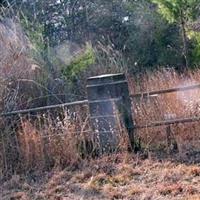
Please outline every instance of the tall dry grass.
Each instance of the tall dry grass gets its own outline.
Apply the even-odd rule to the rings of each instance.
[[[62,167],[78,165],[83,157],[88,153],[88,147],[91,151],[95,151],[96,146],[93,132],[89,123],[89,114],[88,107],[78,106],[69,110],[49,111],[35,115],[30,114],[23,116],[14,116],[6,118],[2,118],[2,127],[0,143],[0,153],[1,161],[0,166],[1,170],[1,174],[11,174],[21,172],[42,171],[50,169],[54,167]],[[140,139],[142,150],[149,152],[153,151],[158,153],[171,154],[178,153],[183,159],[186,154],[190,156],[195,155],[197,157],[190,157],[198,160],[200,148],[199,122],[193,122],[184,124],[175,124],[170,126],[163,126],[152,128],[148,128],[140,129],[135,131],[136,139]],[[179,118],[199,116],[200,94],[200,90],[196,89],[191,91],[173,93],[160,95],[152,97],[136,99],[132,99],[133,107],[133,116],[136,125],[144,125],[155,121],[159,121],[174,118]],[[151,73],[147,73],[139,77],[129,78],[130,89],[131,93],[143,92],[170,88],[178,86],[184,86],[200,82],[200,70],[189,71],[185,74],[179,74],[173,70],[162,70]],[[117,134],[119,138],[119,151],[127,151],[127,139],[124,127],[120,123],[119,118],[119,126],[114,134]]]
[[[95,151],[96,146],[94,136],[89,123],[89,114],[88,107],[78,106],[69,110],[49,111],[35,115],[30,114],[23,116],[14,116],[1,119],[2,125],[0,144],[0,150],[1,164],[0,162],[1,174],[9,175],[20,172],[42,171],[50,169],[54,167],[78,166],[81,160],[88,152],[88,147],[91,151]],[[197,89],[190,91],[173,93],[160,95],[152,97],[136,99],[132,99],[133,107],[133,117],[136,125],[144,125],[155,121],[159,121],[174,118],[178,118],[199,116],[200,91]],[[199,122],[182,124],[175,124],[170,126],[163,126],[152,128],[148,128],[140,129],[135,131],[136,139],[140,139],[142,149],[149,152],[154,151],[154,152],[172,154],[177,153],[182,156],[187,155],[194,155],[200,151],[200,137],[199,133],[200,129]],[[183,86],[200,82],[200,70],[190,71],[183,75],[178,74],[175,70],[162,70],[151,73],[147,73],[139,77],[129,78],[130,91],[133,93],[163,89],[179,86]],[[117,134],[119,138],[119,150],[123,151],[127,151],[127,139],[124,127],[120,123],[119,118],[119,126],[114,134]],[[198,155],[193,159],[198,159]]]
[[[19,115],[15,115],[8,117],[2,117],[2,129],[0,141],[0,156],[1,160],[0,167],[3,177],[9,177],[13,174],[23,173],[28,174],[32,172],[42,172],[54,168],[77,167],[81,164],[83,159],[87,158],[88,159],[93,158],[101,154],[100,149],[100,144],[98,138],[92,129],[90,125],[88,106],[86,105],[70,107],[69,109],[49,110],[40,113]],[[111,132],[116,136],[112,137],[119,143],[114,150],[111,146],[112,151],[121,152],[127,151],[128,143],[128,135],[124,128],[119,115],[116,113],[116,126]],[[114,142],[108,141],[112,144]]]
[[[1,174],[9,176],[15,173],[27,173],[35,171],[40,171],[40,172],[51,169],[55,167],[64,167],[78,165],[79,162],[85,154],[87,150],[83,142],[88,140],[90,132],[88,124],[87,107],[81,106],[79,109],[76,105],[76,108],[67,109],[56,111],[47,111],[44,113],[21,115],[1,118],[2,125],[1,127],[0,150],[0,156],[1,160],[0,164]]]
[[[70,109],[70,112],[65,111],[62,117],[52,112],[47,111],[45,114],[39,114],[18,115],[9,117],[5,117],[0,118],[0,175],[4,175],[8,176],[12,174],[22,172],[26,173],[31,171],[38,170],[42,171],[57,166],[64,166],[76,164],[84,155],[88,147],[93,148],[96,144],[91,145],[91,140],[93,140],[88,122],[88,112],[81,108],[76,110]],[[37,107],[42,105],[34,100],[39,99],[49,93],[55,93],[44,87],[48,84],[48,80],[43,80],[44,86],[36,81],[42,79],[43,70],[38,65],[31,57],[31,45],[22,28],[15,19],[6,18],[0,22],[0,98],[0,110],[6,112],[22,109],[33,106]],[[119,144],[124,145],[126,141],[123,139]],[[109,62],[114,64],[116,61],[111,59]],[[103,69],[99,67],[99,73]],[[105,72],[108,69],[104,68]]]
[[[25,108],[27,103],[28,99],[36,97],[38,97],[38,93],[41,94],[41,88],[33,82],[23,81],[27,79],[36,80],[43,73],[39,65],[36,61],[32,59],[31,52],[31,45],[29,40],[26,36],[17,18],[9,18],[4,16],[0,23],[0,84],[0,111],[8,111]],[[32,88],[32,93],[29,92],[30,88]],[[23,107],[21,106],[23,103]]]
[[[183,118],[200,116],[200,89],[188,90],[190,91],[178,92],[170,93],[151,96],[144,98],[133,99],[133,108],[134,113],[135,121],[137,125],[145,125],[157,121],[162,121],[175,118]],[[200,137],[199,133],[200,129],[199,122],[192,122],[194,123],[178,124],[167,126],[163,126],[152,128],[146,128],[136,131],[146,149],[154,149],[168,151],[170,147],[173,150],[177,144],[178,151],[183,154],[191,152],[196,152],[200,151]],[[169,70],[163,69],[164,70],[157,71],[150,73],[148,72],[140,76],[129,79],[131,93],[146,92],[158,90],[191,85],[195,84],[200,83],[200,70],[188,71],[184,74],[180,74],[173,69]],[[166,140],[170,139],[171,142]],[[170,130],[170,136],[168,135]]]
[[[42,114],[21,116],[16,116],[8,118],[1,118],[0,123],[1,130],[0,135],[0,175],[9,175],[20,172],[28,172],[34,170],[45,170],[57,166],[62,167],[70,165],[76,165],[87,151],[88,145],[92,148],[87,142],[94,139],[91,129],[89,125],[88,110],[84,108],[79,108],[60,115],[48,112]],[[37,74],[38,67],[30,57],[29,50],[29,42],[20,26],[14,21],[7,18],[4,22],[0,22],[0,110],[13,110],[19,108],[19,105],[26,104],[30,97],[40,97],[42,90],[36,86],[34,90],[32,82],[19,83],[19,79],[33,79]],[[196,89],[189,91],[166,94],[145,98],[133,99],[133,116],[134,120],[137,125],[144,125],[152,122],[175,118],[192,117],[200,115],[200,90]],[[172,125],[169,127],[163,126],[159,127],[142,129],[135,132],[137,137],[141,140],[142,148],[148,151],[166,152],[168,153],[176,151],[183,155],[187,153],[190,154],[200,151],[200,133],[199,122]],[[149,72],[139,75],[129,77],[130,93],[135,93],[170,88],[180,86],[186,86],[200,82],[200,70],[189,71],[182,74],[177,73],[174,69],[168,70],[165,69],[153,72]],[[84,74],[84,77],[97,73],[115,73],[120,71],[125,67],[123,62],[116,66],[121,58],[118,53],[114,54],[111,47],[104,48],[100,43],[99,48],[105,57],[105,67],[96,67],[94,72]],[[124,138],[124,127],[118,127],[119,136],[121,136],[119,144],[122,150],[126,150],[127,138]],[[100,58],[98,62],[103,62]],[[107,65],[111,66],[108,69]]]

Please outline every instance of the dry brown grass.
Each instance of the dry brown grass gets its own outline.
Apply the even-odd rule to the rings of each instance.
[[[3,176],[10,176],[14,173],[30,173],[36,171],[41,172],[55,168],[61,168],[73,166],[77,166],[82,157],[86,152],[86,147],[84,143],[89,136],[88,118],[80,115],[78,117],[74,116],[73,119],[69,119],[69,114],[66,112],[62,112],[62,121],[54,112],[53,116],[43,114],[30,117],[26,115],[18,118],[9,117],[5,119],[3,131],[1,136],[0,151],[0,156],[2,159],[0,165],[1,172]],[[80,109],[84,112],[84,108]]]
[[[123,199],[132,200],[130,199],[142,200],[148,199],[150,200],[159,199],[166,200],[170,199],[175,200],[192,200],[200,199],[200,176],[191,172],[195,167],[195,171],[200,168],[198,165],[190,165],[176,163],[169,160],[159,162],[156,158],[151,160],[145,160],[137,159],[136,156],[130,155],[129,161],[124,162],[125,153],[107,157],[111,162],[105,162],[105,157],[97,160],[85,161],[82,162],[82,166],[76,170],[67,169],[63,170],[55,170],[45,174],[41,177],[36,177],[34,182],[29,179],[23,177],[16,176],[2,185],[3,196],[2,200],[7,200],[10,195],[14,199],[18,199],[22,200],[25,196],[29,199],[45,200],[48,199],[69,199],[73,200],[78,199],[100,200]],[[138,172],[132,172],[131,169]]]
[[[143,151],[148,153],[148,160],[142,160],[140,156],[132,155],[126,153],[100,158],[95,160],[83,159],[87,150],[87,140],[93,140],[88,121],[88,108],[78,107],[68,111],[61,111],[62,117],[57,112],[41,114],[1,118],[0,149],[0,200],[29,200],[34,200],[101,199],[125,199],[144,200],[149,199],[200,200],[200,168],[198,164],[178,164],[175,156],[177,144],[178,154],[183,162],[187,154],[190,163],[199,163],[200,141],[200,129],[199,122],[171,125],[170,142],[166,132],[166,126],[137,130],[136,135],[141,141]],[[26,105],[30,97],[35,97],[32,83],[20,83],[19,79],[36,79],[41,71],[37,63],[30,58],[30,45],[21,28],[16,22],[8,20],[0,23],[0,110],[4,109],[8,111],[18,108],[22,105]],[[167,94],[133,100],[133,114],[135,122],[139,125],[172,118],[178,118],[200,116],[200,89],[190,91]],[[200,70],[189,71],[184,74],[179,74],[174,70],[161,70],[130,78],[129,82],[131,93],[143,92],[200,83]],[[121,153],[127,150],[127,139],[124,135],[124,129],[120,126],[119,130]],[[162,163],[154,158],[152,151],[161,154]],[[165,160],[166,153],[171,155],[175,161]],[[115,65],[119,60],[109,60],[109,65]],[[104,72],[113,72],[112,66],[109,70],[105,64]],[[35,86],[36,93],[42,90]],[[97,69],[102,73],[102,67]]]
[[[32,73],[31,75],[32,70],[31,65],[32,67],[32,62],[29,55],[29,51],[30,47],[28,41],[28,40],[25,36],[21,27],[16,21],[16,20],[11,19],[7,18],[2,22],[0,24],[0,66],[1,78],[5,79],[16,78],[21,78],[29,76],[29,77],[33,75]]]
[[[18,22],[17,19],[4,17],[4,18],[0,23],[0,84],[0,111],[9,111],[15,109],[23,108],[27,104],[27,100],[31,97],[36,96],[39,89],[41,92],[41,88],[38,88],[35,84],[27,83],[20,81],[22,79],[27,79],[36,80],[39,74],[40,76],[42,71],[38,63],[31,58],[31,47],[30,43],[28,39],[25,35],[22,28]],[[32,91],[30,92],[29,90],[31,86],[32,84]],[[21,107],[21,104],[24,104],[23,107]]]
[[[183,162],[184,155],[188,155],[189,161],[193,163],[198,163],[200,147],[199,122],[174,125],[171,126],[171,146],[167,146],[168,142],[166,132],[166,127],[148,128],[137,131],[137,135],[141,140],[143,150],[148,153],[149,160],[144,161],[138,156],[134,156],[134,160],[131,155],[127,153],[122,156],[106,156],[98,160],[91,160],[87,165],[81,156],[86,152],[88,138],[92,138],[87,116],[88,112],[87,108],[78,108],[64,114],[61,118],[57,117],[58,113],[49,114],[40,114],[33,116],[26,116],[6,119],[0,141],[0,174],[7,179],[11,178],[11,190],[7,185],[3,188],[14,195],[13,199],[56,199],[64,199],[64,196],[69,199],[89,199],[93,197],[97,199],[154,199],[158,198],[163,199],[199,199],[199,194],[200,170],[198,165],[192,164],[193,165],[177,164],[172,162],[152,160],[154,156],[152,152],[168,154],[174,159],[175,149],[173,145],[177,144],[178,148],[178,152]],[[167,94],[145,99],[133,100],[133,111],[137,125],[144,124],[173,117],[177,118],[199,116],[200,112],[199,108],[200,104],[200,90],[195,90],[191,92]],[[131,93],[163,89],[200,82],[200,71],[195,71],[180,75],[173,70],[169,71],[164,70],[151,74],[147,74],[130,81]],[[17,184],[13,175],[18,173],[29,175],[34,174],[41,175],[44,180],[40,183],[36,181],[38,185],[42,187],[41,191],[32,188],[33,192],[23,190],[32,190],[23,184]],[[121,139],[120,141],[121,151],[126,151],[127,140],[124,137],[124,133],[120,133]],[[48,171],[49,177],[45,179],[41,174]],[[20,187],[19,191],[10,191],[15,189]],[[77,113],[73,117],[69,113]],[[50,171],[55,170],[52,176]],[[69,171],[61,171],[65,168]],[[164,159],[163,154],[160,158]],[[5,200],[8,194],[5,194]]]
[[[81,156],[79,152],[86,151],[86,140],[92,136],[85,133],[90,129],[87,116],[89,108],[77,107],[64,114],[64,118],[60,120],[58,112],[42,114],[32,117],[28,115],[23,117],[6,118],[0,146],[1,166],[1,174],[5,171],[11,174],[22,169],[25,171],[40,170],[45,170],[57,166],[65,167],[70,164],[76,165]],[[157,96],[153,98],[149,98],[133,99],[133,108],[136,124],[146,124],[153,121],[164,120],[168,117],[176,117],[176,118],[197,116],[199,112],[200,100],[199,102],[200,90],[197,89],[193,91],[166,94]],[[168,146],[166,131],[166,127],[149,128],[138,130],[137,135],[141,140],[143,150],[148,151],[148,156],[151,157],[151,150],[161,152],[174,154],[174,145],[177,144],[179,153],[182,157],[187,153],[190,157],[194,152],[199,152],[200,143],[199,126],[199,121],[192,123],[171,125],[170,146]],[[181,75],[172,70],[162,70],[150,74],[150,73],[145,74],[141,77],[137,77],[129,80],[130,88],[132,93],[170,88],[200,82],[200,71],[198,70],[189,72]],[[121,138],[120,143],[121,150],[126,151],[127,141],[123,133],[120,133]],[[191,157],[191,161],[198,162],[198,153],[195,158]],[[193,173],[200,173],[194,169]],[[125,129],[119,127],[120,131]]]
[[[2,159],[0,165],[1,172],[3,177],[7,178],[11,176],[15,173],[20,174],[40,173],[57,168],[64,169],[62,168],[69,167],[76,168],[80,165],[83,158],[89,158],[95,156],[96,148],[98,145],[95,141],[89,124],[88,111],[88,107],[84,105],[77,106],[71,106],[70,108],[48,111],[31,115],[30,114],[16,115],[8,117],[2,117],[2,133],[0,142],[0,156]],[[127,137],[124,137],[123,127],[120,127],[121,132],[116,133],[120,140],[118,147],[119,151],[127,151]]]
[[[191,117],[200,116],[200,90],[198,89],[188,91],[171,93],[166,94],[162,94],[155,96],[150,96],[146,98],[133,99],[133,107],[136,124],[141,125],[148,124],[152,122],[159,121],[176,118],[184,118]],[[199,122],[192,122],[194,123],[179,124],[171,125],[171,146],[167,146],[167,142],[166,126],[151,128],[142,129],[137,131],[137,133],[140,137],[144,146],[147,150],[151,149],[168,152],[173,150],[174,141],[178,145],[178,149],[180,154],[184,154],[193,150],[200,151],[200,143],[199,126]],[[140,76],[141,77],[130,78],[129,82],[130,88],[132,94],[140,92],[145,92],[163,89],[192,85],[200,82],[200,70],[189,71],[184,74],[179,74],[174,70],[162,70],[151,73],[147,73]]]

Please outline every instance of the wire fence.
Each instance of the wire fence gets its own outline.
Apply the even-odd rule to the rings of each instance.
[[[129,95],[132,101],[133,107],[133,111],[135,118],[135,122],[134,126],[135,134],[142,142],[143,148],[147,150],[147,151],[151,150],[160,152],[171,153],[178,152],[182,154],[184,152],[191,156],[196,155],[200,155],[196,152],[200,152],[200,137],[199,133],[200,129],[200,101],[197,99],[199,94],[200,84],[196,84],[183,87],[178,87],[166,89],[147,92],[143,92]]]
[[[89,100],[83,100],[81,101],[71,102],[67,103],[42,107],[23,110],[14,111],[7,113],[2,113],[0,116],[1,121],[0,122],[1,127],[0,134],[0,166],[3,166],[3,171],[10,172],[7,174],[12,174],[13,171],[23,169],[28,170],[40,167],[47,168],[54,165],[58,162],[62,164],[74,159],[74,155],[77,155],[77,151],[74,153],[75,149],[79,149],[79,153],[87,152],[88,147],[94,149],[95,140],[94,135],[94,131],[91,127],[90,122],[91,118],[98,118],[115,117],[114,115],[110,116],[90,116]],[[144,105],[142,101],[157,97],[157,95],[161,95],[169,93],[184,92],[200,88],[200,84],[183,87],[179,87],[162,90],[139,93],[130,95],[133,106],[133,111],[134,129],[145,135],[146,144],[149,144],[161,135],[161,132],[167,131],[168,145],[171,144],[173,128],[169,125],[188,123],[195,124],[195,128],[192,124],[189,131],[195,129],[195,133],[199,131],[196,127],[196,123],[200,122],[200,116],[196,116],[181,118],[172,118],[164,120],[155,120],[144,122],[144,120],[138,117],[140,109],[139,107]],[[155,133],[150,140],[149,136],[151,131]],[[156,131],[152,131],[152,128],[157,128],[163,126],[163,127]],[[121,131],[121,129],[113,129],[113,132]],[[154,109],[151,103],[150,109],[154,111]],[[100,100],[104,103],[109,100]],[[118,98],[112,100],[120,100]],[[105,130],[103,134],[107,134]],[[149,120],[148,113],[146,114]],[[126,108],[130,110],[132,108]]]
[[[21,171],[27,171],[42,168],[49,168],[57,163],[66,164],[75,158],[84,156],[88,153],[96,150],[98,145],[98,141],[95,137],[94,131],[91,127],[90,121],[97,118],[102,122],[107,123],[108,118],[112,121],[110,118],[116,118],[115,114],[100,116],[102,115],[90,116],[89,109],[88,100],[83,100],[81,101],[71,102],[67,103],[23,110],[20,110],[7,113],[2,113],[0,117],[1,126],[0,133],[0,159],[0,169],[2,167],[5,174],[13,174],[14,170]],[[109,100],[113,104],[117,101],[119,101],[119,97],[115,99],[106,100],[101,100],[101,103],[107,103]],[[114,127],[112,130],[113,134],[117,134],[120,130]],[[105,135],[111,131],[109,131],[102,129],[100,133]],[[91,102],[96,104],[99,100]]]
[[[15,111],[2,114],[0,120],[1,124],[0,135],[0,169],[8,176],[16,172],[22,172],[27,173],[31,170],[42,169],[40,170],[48,169],[57,164],[62,166],[74,160],[78,159],[78,152],[83,154],[86,150],[86,146],[82,142],[89,140],[86,138],[91,138],[91,129],[89,123],[89,114],[87,101],[83,100],[83,101],[72,102],[68,103],[24,110]]]
[[[48,106],[36,108],[29,109],[23,110],[19,110],[1,114],[0,117],[6,117],[14,115],[22,115],[27,114],[31,115],[31,113],[37,113],[43,111],[47,111],[55,109],[64,108],[72,106],[81,105],[86,105],[88,104],[88,100],[81,100],[83,101],[78,101],[61,104]],[[179,87],[161,90],[132,94],[131,93],[130,97],[132,100],[134,105],[134,100],[138,98],[142,99],[151,97],[151,96],[164,94],[169,93],[180,92],[197,89],[198,88],[200,88],[200,84],[194,84],[196,85],[192,85],[183,87]],[[171,120],[159,121],[151,122],[150,124],[136,125],[135,128],[138,129],[150,127],[166,125],[178,123],[186,123],[190,122],[199,121],[200,119],[200,117],[192,117],[190,118],[175,119]]]
[[[184,92],[197,89],[200,89],[200,84],[193,84],[195,85],[191,85],[183,87],[178,87],[166,89],[153,91],[147,92],[138,93],[134,94],[131,94],[130,97],[132,100],[134,105],[134,101],[137,99],[139,99],[139,101],[143,99],[147,99],[151,97],[155,97],[158,95],[168,94],[169,93]],[[194,116],[196,117],[180,118],[176,119],[176,118],[168,120],[160,121],[156,121],[144,124],[139,124],[135,125],[135,129],[140,129],[153,127],[169,125],[173,124],[182,123],[188,123],[193,122],[200,121],[200,116]]]

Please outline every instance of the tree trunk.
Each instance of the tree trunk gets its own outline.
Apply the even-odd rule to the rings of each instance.
[[[188,55],[187,40],[186,31],[185,22],[182,12],[181,14],[181,28],[182,36],[183,48],[182,52],[184,63],[184,67],[183,71],[187,69],[188,69],[189,65],[188,60]]]
[[[84,0],[83,5],[83,7],[85,14],[84,18],[85,16],[85,34],[84,32],[85,41],[91,40],[90,39],[89,24],[88,15],[88,11],[87,4],[86,0]]]

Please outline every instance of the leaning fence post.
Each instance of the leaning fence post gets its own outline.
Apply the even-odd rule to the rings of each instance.
[[[131,146],[132,148],[134,144],[133,123],[131,107],[131,103],[129,95],[128,83],[124,74],[109,74],[93,77],[88,78],[87,85],[87,89],[88,99],[90,114],[90,119],[91,123],[95,136],[98,140],[99,145],[99,149],[101,153],[108,153],[117,148],[118,142],[117,138],[115,134],[116,123],[117,123],[116,115],[114,114],[116,107],[119,114],[120,114],[120,118],[127,130],[129,137]]]

